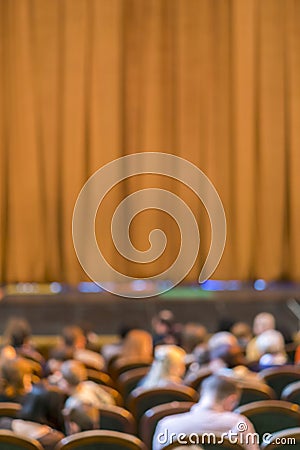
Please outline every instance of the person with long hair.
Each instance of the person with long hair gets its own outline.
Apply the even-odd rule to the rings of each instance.
[[[185,371],[185,360],[186,352],[181,348],[174,345],[162,345],[155,348],[154,360],[148,374],[143,378],[139,384],[140,387],[149,388],[162,387],[173,384],[181,384]]]

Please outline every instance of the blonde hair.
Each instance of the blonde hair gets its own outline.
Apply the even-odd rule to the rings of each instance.
[[[134,329],[127,334],[123,344],[121,358],[151,358],[153,350],[152,339],[151,334],[143,330]]]
[[[185,364],[184,362],[186,354],[184,350],[178,346],[172,345],[162,345],[156,347],[155,352],[155,358],[148,374],[145,378],[142,386],[146,388],[150,388],[158,386],[164,384],[175,382],[180,382],[185,370]]]

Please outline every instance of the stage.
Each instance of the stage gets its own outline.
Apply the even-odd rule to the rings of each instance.
[[[136,325],[149,330],[152,316],[162,309],[171,309],[175,315],[176,320],[183,323],[190,322],[199,322],[205,325],[210,332],[215,332],[221,319],[229,319],[235,321],[243,320],[251,324],[254,316],[261,311],[267,311],[273,313],[277,319],[279,328],[293,333],[299,329],[298,319],[289,308],[287,302],[291,299],[300,299],[300,288],[295,285],[289,285],[259,291],[249,287],[236,290],[203,290],[198,287],[177,287],[162,295],[146,299],[132,299],[124,298],[104,292],[81,292],[77,289],[62,289],[63,292],[42,294],[37,293],[17,294],[4,289],[0,305],[0,334],[2,334],[6,322],[10,316],[20,316],[25,318],[30,322],[34,334],[43,335],[58,335],[65,324],[80,324],[84,322],[90,323],[94,330],[100,334],[116,334],[123,325]]]

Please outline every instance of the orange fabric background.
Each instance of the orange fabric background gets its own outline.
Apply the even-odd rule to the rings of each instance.
[[[215,274],[215,278],[246,279],[254,277],[300,280],[300,1],[294,0],[0,0],[0,227],[1,239],[0,260],[1,282],[61,280],[75,282],[85,278],[73,248],[71,230],[72,212],[77,195],[88,176],[106,163],[122,155],[143,151],[160,151],[179,155],[194,163],[210,177],[222,198],[228,220],[228,238],[224,256]],[[179,236],[174,223],[162,213],[146,212],[144,218],[137,219],[132,229],[133,242],[141,249],[147,248],[148,233],[154,227],[164,228],[171,240],[163,259],[146,266],[130,265],[116,255],[109,238],[110,213],[124,195],[138,188],[153,185],[171,189],[188,202],[199,220],[201,235],[201,250],[197,263],[188,276],[189,280],[196,280],[210,243],[210,226],[202,205],[186,188],[173,181],[147,176],[141,180],[137,177],[114,189],[103,213],[101,246],[110,261],[138,276],[147,276],[167,265],[177,256]]]

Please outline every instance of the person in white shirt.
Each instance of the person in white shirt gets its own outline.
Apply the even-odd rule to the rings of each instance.
[[[251,339],[246,348],[246,357],[249,362],[258,362],[261,356],[261,353],[257,345],[257,340],[260,335],[266,331],[274,330],[276,325],[274,316],[271,313],[263,312],[259,314],[254,318],[253,329],[254,337]]]
[[[240,395],[240,389],[234,380],[218,375],[213,375],[204,380],[202,384],[201,395],[199,402],[192,407],[190,411],[186,413],[169,416],[159,421],[155,431],[152,448],[155,450],[160,450],[177,440],[179,445],[184,445],[188,443],[195,444],[201,444],[201,441],[195,442],[196,435],[209,434],[216,437],[218,443],[222,436],[234,442],[238,442],[247,450],[259,450],[259,438],[250,421],[245,417],[232,411],[237,405]]]

